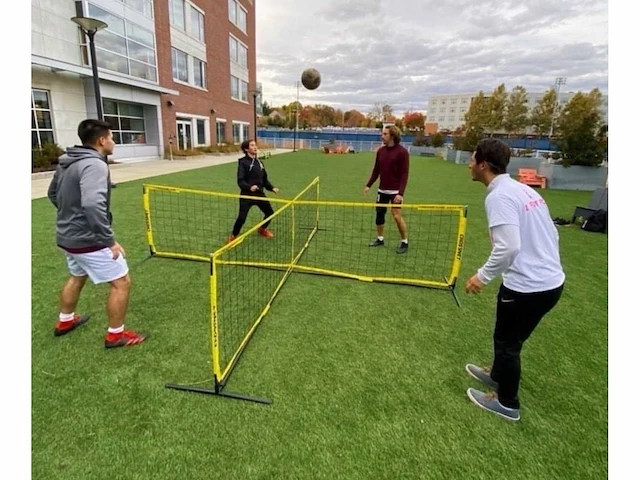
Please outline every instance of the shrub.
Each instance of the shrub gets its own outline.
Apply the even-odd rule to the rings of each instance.
[[[58,162],[58,158],[65,152],[59,145],[48,143],[44,143],[41,148],[32,148],[32,172],[46,170],[53,170]]]

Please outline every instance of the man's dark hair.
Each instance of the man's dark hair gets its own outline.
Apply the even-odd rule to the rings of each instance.
[[[511,153],[510,148],[505,142],[495,138],[486,138],[479,141],[475,150],[475,159],[477,163],[487,163],[492,173],[497,174],[503,174],[505,173],[510,160]]]
[[[110,124],[104,121],[93,119],[86,119],[81,122],[78,127],[78,135],[83,145],[92,146],[96,144],[99,138],[108,136],[111,128]]]
[[[247,139],[249,140],[245,140],[241,143],[241,147],[242,151],[246,154],[248,152],[249,146],[252,141],[255,141],[252,139]]]

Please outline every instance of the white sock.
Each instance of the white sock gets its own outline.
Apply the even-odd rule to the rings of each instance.
[[[383,241],[384,239],[384,237],[383,236],[379,236],[376,238],[380,241]]]
[[[123,325],[117,328],[108,327],[108,333],[114,334],[118,334],[123,332],[124,330],[124,323]]]
[[[403,241],[401,242],[408,244],[408,239],[406,238],[401,240]]]
[[[65,322],[72,321],[74,318],[74,312],[67,314],[60,312],[59,317],[60,322]]]

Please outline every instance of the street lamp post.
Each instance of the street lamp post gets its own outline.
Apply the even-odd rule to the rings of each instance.
[[[257,125],[258,121],[257,106],[257,97],[262,93],[261,90],[256,89],[251,91],[252,95],[253,95],[254,111],[254,138],[257,144],[258,140]]]
[[[296,88],[296,102],[295,113],[296,117],[295,119],[294,140],[294,146],[293,151],[296,152],[297,142],[298,120],[299,114],[298,110],[299,100],[299,87],[300,83],[301,82],[297,81],[295,82]]]
[[[549,139],[552,139],[554,125],[556,114],[557,106],[560,101],[560,86],[566,84],[566,77],[557,77],[555,81],[556,97],[556,102],[554,103],[554,107],[551,121],[551,125],[549,135]]]
[[[104,119],[99,80],[94,37],[97,32],[102,29],[107,28],[108,25],[104,22],[97,19],[86,17],[74,17],[70,19],[78,25],[89,38],[94,90],[96,99],[97,114],[99,121]]]

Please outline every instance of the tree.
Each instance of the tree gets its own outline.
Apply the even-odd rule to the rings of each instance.
[[[504,121],[504,127],[508,134],[520,134],[525,130],[528,124],[528,117],[527,119],[528,108],[526,104],[527,97],[527,93],[525,88],[521,86],[516,86],[509,96],[506,107],[506,111]]]
[[[479,140],[483,138],[488,125],[491,113],[490,108],[490,97],[485,97],[481,90],[478,95],[473,98],[469,109],[465,115],[465,124],[463,129],[455,134],[453,140],[454,148],[466,151],[473,151]]]
[[[432,135],[431,140],[433,147],[438,148],[443,147],[445,144],[445,136],[443,133],[439,132]]]
[[[263,116],[267,116],[272,112],[273,108],[270,107],[267,101],[263,101],[261,105],[261,111]]]
[[[533,109],[531,115],[530,123],[534,128],[535,132],[539,135],[549,135],[556,105],[557,94],[555,89],[549,89],[545,94],[537,105]]]
[[[423,130],[426,121],[425,117],[422,113],[418,112],[407,111],[404,115],[403,120],[404,126],[409,130]]]
[[[488,119],[487,128],[491,135],[503,128],[508,95],[504,83],[497,87],[488,99]]]
[[[393,117],[393,109],[390,105],[386,104],[385,104],[381,106],[382,121],[385,122],[395,122],[395,117]]]
[[[562,155],[562,163],[566,166],[572,165],[597,166],[603,162],[606,149],[606,142],[603,138],[606,134],[600,112],[600,107],[602,103],[602,95],[598,89],[594,89],[588,94],[578,93],[574,95],[564,108],[558,120],[558,132],[560,137],[557,142]]]
[[[363,122],[366,122],[366,118],[364,114],[354,109],[355,110],[350,110],[345,113],[345,127],[354,128],[362,126]]]

